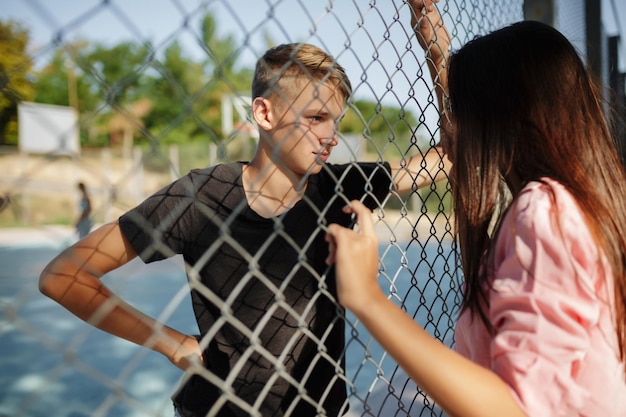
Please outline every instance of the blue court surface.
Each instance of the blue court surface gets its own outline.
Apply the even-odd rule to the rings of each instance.
[[[65,239],[0,245],[0,389],[0,416],[59,417],[99,416],[122,417],[173,416],[170,398],[183,374],[161,355],[111,336],[83,323],[54,302],[39,293],[37,282],[41,270],[69,241]],[[353,382],[348,388],[351,395],[351,416],[361,415],[364,406],[373,415],[440,415],[423,409],[423,397],[416,395],[416,387],[371,338],[359,324],[347,328],[346,373]],[[422,249],[416,245],[404,254],[399,250],[386,248],[383,259],[386,266],[385,274],[395,281],[391,284],[382,277],[381,284],[422,324],[435,322],[435,332],[448,343],[452,336],[449,315],[453,298],[451,288],[443,288],[427,278],[444,271],[445,258],[438,247]],[[186,287],[186,281],[181,259],[175,258],[146,266],[137,259],[104,278],[107,285],[123,298],[143,311],[184,332],[197,333]],[[424,280],[416,280],[411,276],[423,274]],[[434,264],[423,262],[432,255]]]

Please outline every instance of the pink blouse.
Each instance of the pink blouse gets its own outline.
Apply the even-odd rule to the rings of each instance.
[[[607,264],[604,273],[598,261],[598,252],[582,214],[571,194],[560,184],[552,180],[546,180],[550,186],[536,182],[527,185],[505,218],[496,243],[492,281],[493,289],[489,295],[488,317],[495,330],[495,336],[491,337],[477,315],[473,320],[469,312],[465,312],[459,317],[455,336],[456,350],[473,361],[494,371],[508,384],[514,397],[529,417],[626,417],[626,380],[624,364],[620,362],[613,318],[613,277]],[[555,194],[551,198],[550,187]]]

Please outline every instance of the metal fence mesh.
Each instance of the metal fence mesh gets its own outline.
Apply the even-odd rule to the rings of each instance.
[[[79,156],[4,152],[0,157],[4,172],[0,185],[8,208],[0,212],[3,223],[36,226],[49,240],[64,245],[76,238],[49,224],[69,224],[75,215],[76,181],[84,181],[91,191],[95,223],[109,222],[190,169],[228,161],[250,159],[256,141],[248,119],[250,69],[269,45],[287,42],[309,42],[324,48],[345,67],[352,82],[355,100],[370,103],[367,111],[352,103],[358,121],[351,132],[342,132],[334,162],[400,160],[428,150],[438,142],[437,105],[421,48],[408,25],[409,11],[403,0],[258,1],[180,0],[132,3],[108,0],[74,3],[62,15],[57,4],[31,0],[10,6],[23,8],[40,37],[31,54],[39,78],[59,59],[66,70],[57,81],[62,97],[47,103],[77,108],[82,150]],[[169,398],[185,377],[156,354],[103,336],[39,295],[36,286],[37,275],[53,254],[33,247],[27,255],[5,250],[0,319],[1,370],[0,414],[18,416],[164,416],[173,414]],[[459,273],[449,208],[450,193],[445,180],[405,196],[392,193],[373,211],[381,240],[379,282],[393,300],[437,338],[451,346],[459,296]],[[318,357],[336,364],[336,379],[347,386],[351,416],[438,416],[443,414],[398,367],[350,314],[338,314],[331,327],[345,320],[345,367],[324,352],[321,336],[306,333],[320,348]],[[194,326],[184,268],[189,272],[191,287],[213,298],[193,277],[196,265],[185,265],[177,258],[154,265],[130,264],[110,275],[108,283],[125,299],[171,326],[193,334]],[[438,4],[457,47],[475,36],[522,18],[522,0],[442,1]],[[216,325],[231,324],[252,339],[250,354],[265,360],[310,403],[303,381],[296,381],[282,369],[281,362],[266,346],[255,343],[255,329],[243,325],[233,314],[229,299],[213,300],[222,314]],[[215,410],[228,401],[254,415],[254,407],[233,395],[226,382],[208,370],[199,373],[224,389]],[[100,49],[90,46],[92,28],[104,26],[120,41],[103,38]],[[178,104],[173,108],[145,100],[146,85],[156,96],[173,98]],[[282,309],[294,320],[302,319],[279,296],[267,311]],[[249,274],[280,294],[282,290],[252,266]],[[167,29],[150,20],[153,12],[171,16]],[[313,298],[334,298],[323,284]],[[215,27],[200,25],[206,14],[215,17]],[[275,224],[275,238],[286,235],[279,221]],[[207,31],[220,31],[220,36],[207,43]],[[191,79],[194,64],[205,77]],[[27,256],[28,262],[16,266],[18,256]],[[322,219],[317,234],[325,233]],[[25,276],[18,282],[8,280],[15,276]],[[305,258],[297,266],[308,268]],[[142,58],[130,63],[127,57]]]

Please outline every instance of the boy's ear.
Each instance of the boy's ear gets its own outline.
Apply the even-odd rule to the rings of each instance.
[[[258,97],[253,100],[252,105],[252,115],[259,128],[266,130],[271,130],[273,126],[272,119],[272,103],[267,98]]]

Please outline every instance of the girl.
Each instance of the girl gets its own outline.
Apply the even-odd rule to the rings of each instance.
[[[455,198],[454,213],[465,281],[461,312],[457,325],[454,352],[436,341],[386,297],[377,285],[377,241],[369,211],[356,200],[344,211],[357,214],[359,232],[331,224],[327,238],[331,247],[329,262],[336,262],[339,300],[354,313],[424,391],[451,416],[588,416],[626,416],[626,331],[626,176],[604,116],[600,94],[571,43],[554,28],[537,22],[519,22],[472,41],[448,57],[449,38],[433,2],[412,1],[414,29],[432,59],[446,59],[450,97],[442,118],[444,148],[453,164],[450,181]]]

